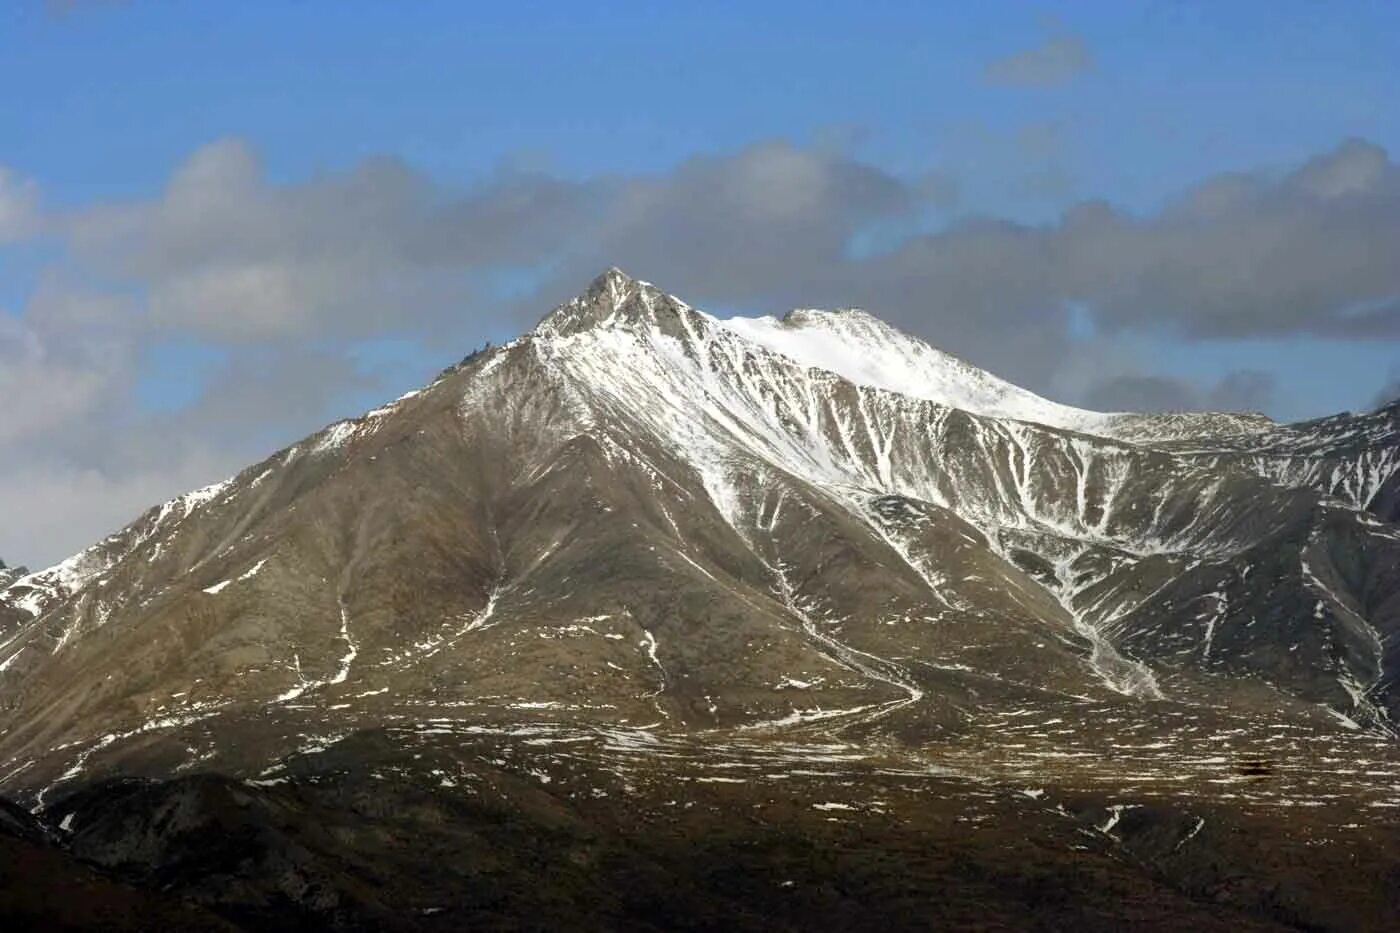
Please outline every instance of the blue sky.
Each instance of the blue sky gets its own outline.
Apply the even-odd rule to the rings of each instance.
[[[919,171],[932,164],[974,168],[984,155],[979,138],[1051,119],[1063,121],[1086,192],[1140,208],[1213,171],[1298,161],[1352,134],[1391,143],[1400,129],[1400,113],[1393,107],[1400,11],[1393,3],[1348,2],[1343,10],[1312,2],[1151,3],[979,4],[974,16],[962,4],[646,3],[268,2],[193,4],[133,1],[13,5],[0,40],[0,72],[8,86],[6,157],[9,165],[41,179],[57,202],[154,192],[194,147],[229,134],[255,139],[273,177],[292,179],[388,151],[449,182],[470,183],[505,158],[535,159],[572,175],[663,169],[696,152],[719,150],[774,136],[802,139],[833,129],[861,129],[867,156],[896,169]],[[979,80],[986,62],[1040,42],[1052,17],[1091,48],[1097,74],[1082,82],[1025,93]],[[979,186],[987,207],[1022,209],[989,175]]]
[[[1247,405],[1288,420],[1367,406],[1400,377],[1400,332],[1389,313],[1400,132],[1400,5],[1382,2],[902,3],[678,3],[242,2],[37,2],[7,4],[0,21],[0,324],[0,388],[36,414],[0,435],[0,487],[27,491],[41,474],[78,515],[86,489],[107,506],[93,522],[117,523],[147,500],[219,475],[328,421],[410,388],[484,341],[509,337],[614,261],[698,303],[731,312],[782,312],[785,303],[856,303],[1007,377],[1065,401],[1111,407]],[[1267,237],[1271,217],[1307,227],[1317,175],[1360,180],[1293,244],[1349,252],[1260,284],[1294,255],[1251,246],[1238,261],[1182,253],[1181,203],[1245,178],[1254,192],[1201,220],[1201,244]],[[0,538],[0,555],[53,557],[95,531],[79,520],[66,535],[20,527]],[[718,195],[757,180],[762,194],[808,178],[796,201],[706,213]],[[1125,235],[1080,236],[1066,219],[1083,202],[1105,202]],[[739,228],[774,259],[748,269],[720,243]],[[1345,304],[1383,308],[1364,328],[1346,320]],[[296,402],[268,408],[260,389]],[[1043,256],[1048,271],[1017,278]]]

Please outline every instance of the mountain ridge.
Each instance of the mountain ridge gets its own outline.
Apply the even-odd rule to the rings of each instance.
[[[791,320],[854,317],[877,324],[882,329],[951,361],[958,367],[999,387],[1005,386],[1029,396],[1033,400],[1098,424],[1068,426],[1069,430],[1094,434],[1096,427],[1103,437],[1142,442],[1155,430],[1167,432],[1164,441],[1171,452],[1189,454],[1223,453],[1226,448],[1191,449],[1189,436],[1207,427],[1223,435],[1241,435],[1240,443],[1227,446],[1232,450],[1248,448],[1247,435],[1255,435],[1260,447],[1268,446],[1264,439],[1279,431],[1300,432],[1302,428],[1356,418],[1387,417],[1392,424],[1400,419],[1400,398],[1365,415],[1355,416],[1348,412],[1284,426],[1259,413],[1193,412],[1093,412],[1047,401],[914,338],[907,337],[862,309],[839,309],[832,311],[799,307],[788,312],[781,320],[772,317],[719,319],[705,318],[744,335],[745,326],[733,327],[736,322],[759,323],[771,321],[786,324]],[[648,282],[633,278],[616,266],[599,273],[582,294],[547,313],[532,330],[505,345],[507,349],[533,337],[566,336],[588,327],[608,323],[607,317],[626,305],[626,295],[638,288],[651,302],[660,296],[678,302]],[[68,577],[80,557],[100,546],[96,544],[53,565],[31,573],[23,567],[0,571],[13,579],[4,578],[0,593],[24,576],[37,578],[27,585],[42,587],[41,577]],[[163,513],[188,507],[213,494],[237,477],[230,477],[154,506],[136,521],[157,510]],[[394,405],[422,392],[416,389],[390,403],[358,417],[333,422],[307,438],[329,437],[333,443],[337,431],[348,430],[348,426],[388,411]],[[444,377],[482,354],[489,355],[504,348],[489,348],[471,355],[444,372]],[[1394,474],[1393,464],[1380,464],[1376,472],[1384,471],[1382,483]],[[577,308],[594,307],[594,318],[578,318]],[[608,294],[611,305],[598,303],[597,298]],[[982,412],[947,402],[948,407]],[[781,350],[764,343],[765,348],[781,354]],[[274,457],[298,446],[288,445]],[[10,595],[12,606],[18,597]],[[1066,427],[1052,422],[1048,426]],[[15,569],[25,570],[16,576]]]
[[[852,380],[771,349],[651,286],[611,269],[522,337],[464,360],[429,385],[359,418],[336,423],[231,478],[149,510],[135,524],[71,559],[10,584],[0,602],[24,613],[0,643],[0,689],[25,723],[0,740],[28,761],[17,788],[48,773],[72,781],[125,747],[257,706],[283,710],[313,697],[339,696],[356,722],[384,715],[372,696],[430,697],[448,667],[481,670],[482,682],[454,703],[500,688],[515,698],[491,716],[565,711],[592,723],[650,715],[685,728],[915,730],[951,735],[969,727],[962,715],[930,707],[928,697],[977,688],[1178,702],[1223,691],[1219,676],[1256,678],[1357,728],[1388,728],[1396,705],[1383,631],[1394,624],[1394,580],[1383,570],[1397,538],[1385,519],[1360,511],[1394,486],[1394,462],[1385,451],[1394,423],[1340,421],[1327,456],[1378,479],[1337,498],[1333,471],[1269,470],[1319,434],[1229,433],[1208,451],[1175,437],[1152,445],[971,412]],[[79,700],[63,684],[69,666],[106,672],[105,652],[136,658],[162,656],[150,675],[172,695],[197,678],[207,696],[164,699],[124,681]],[[596,703],[547,678],[518,696],[535,665],[597,665]],[[93,738],[67,732],[85,711],[107,731]],[[138,632],[151,626],[177,634],[177,650]],[[537,625],[541,645],[522,656],[520,636]],[[1279,620],[1258,628],[1238,607]],[[582,654],[544,650],[546,641],[565,641]],[[1281,578],[1250,574],[1273,561]]]
[[[906,916],[892,884],[926,917],[1046,909],[1045,886],[1075,894],[1052,913],[1073,928],[1114,929],[1125,911],[1154,922],[1351,929],[1386,913],[1396,840],[1383,815],[1400,806],[1400,531],[1394,516],[1400,408],[1241,432],[1241,421],[1102,414],[1109,436],[951,407],[937,400],[859,381],[765,345],[656,288],[609,271],[518,339],[471,354],[422,389],[313,434],[222,481],[151,508],[113,536],[0,590],[0,791],[39,813],[76,857],[182,893],[234,919],[411,929],[502,919],[494,910],[653,928],[695,911],[779,910],[796,930],[831,920]],[[901,335],[889,355],[955,377],[964,364]],[[865,318],[805,314],[806,325],[844,332]],[[997,404],[998,380],[966,389],[976,403]],[[646,904],[615,898],[639,885]]]

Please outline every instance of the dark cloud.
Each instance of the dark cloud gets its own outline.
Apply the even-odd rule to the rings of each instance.
[[[1085,290],[1096,291],[1103,319],[1116,326],[1149,326],[1161,319],[1195,336],[1246,336],[1290,333],[1343,337],[1367,336],[1393,338],[1400,335],[1400,169],[1376,145],[1353,139],[1277,180],[1261,175],[1230,175],[1208,181],[1180,198],[1158,217],[1140,220],[1112,216],[1065,243],[1070,258],[1082,272]]]
[[[1209,392],[1202,407],[1210,410],[1264,412],[1270,408],[1274,398],[1277,379],[1273,374],[1252,370],[1238,370],[1230,372]]]
[[[1097,201],[1069,208],[1054,225],[1032,226],[989,220],[968,220],[935,234],[910,239],[898,250],[852,273],[872,286],[867,302],[881,301],[908,326],[930,332],[946,317],[995,333],[1052,320],[1066,302],[1083,304],[1103,331],[1161,332],[1189,338],[1297,336],[1400,338],[1400,169],[1375,145],[1351,140],[1287,175],[1233,174],[1207,180],[1155,215],[1134,217]],[[922,308],[898,296],[922,296]]]
[[[68,224],[74,252],[86,263],[147,290],[149,327],[248,341],[294,336],[379,334],[447,315],[458,321],[486,313],[479,286],[496,269],[546,270],[544,289],[560,298],[601,267],[620,263],[685,294],[746,305],[789,300],[864,303],[926,333],[947,324],[995,335],[1042,320],[1057,327],[1066,302],[1082,303],[1103,331],[1162,331],[1195,338],[1313,334],[1332,337],[1400,336],[1400,169],[1374,144],[1353,139],[1284,176],[1238,172],[1205,180],[1151,216],[1130,216],[1102,202],[1077,203],[1052,224],[1033,226],[974,216],[871,257],[851,257],[851,238],[875,226],[905,223],[957,203],[957,181],[941,174],[905,179],[844,155],[776,142],[686,161],[667,174],[575,180],[506,168],[469,193],[446,192],[397,161],[368,162],[345,174],[284,187],[267,183],[247,146],[232,140],[205,148],[179,170],[159,200],[80,213]],[[1053,165],[1022,181],[1040,197],[1065,197],[1074,181]]]
[[[1376,394],[1371,403],[1371,408],[1378,408],[1400,399],[1400,365],[1392,369],[1388,380]]]
[[[0,174],[0,229],[19,239],[42,232],[67,248],[18,316],[0,316],[0,392],[8,407],[0,426],[0,515],[0,553],[38,563],[110,530],[97,524],[232,472],[259,454],[317,428],[351,400],[401,388],[351,362],[354,346],[390,339],[429,347],[446,363],[489,337],[522,330],[608,265],[620,265],[704,307],[779,313],[792,306],[859,306],[1007,378],[1070,402],[1112,409],[1269,408],[1275,386],[1263,373],[1238,372],[1211,386],[1155,375],[1127,347],[1159,333],[1183,340],[1309,335],[1400,340],[1400,169],[1380,147],[1356,139],[1284,173],[1242,172],[1208,178],[1151,215],[1131,216],[1103,202],[1081,202],[1043,226],[969,215],[929,233],[928,224],[958,202],[958,181],[943,174],[900,177],[856,158],[839,144],[804,148],[777,141],[690,159],[664,173],[571,180],[542,171],[540,160],[510,160],[470,190],[448,190],[396,160],[383,158],[293,184],[271,182],[247,144],[229,139],[196,151],[153,199],[46,214],[34,186]],[[150,349],[181,342],[215,348],[221,361],[188,406],[169,414],[142,412],[133,400]],[[1056,133],[1035,131],[1026,145],[1051,153]],[[1079,308],[1090,334],[1070,333],[1069,307]],[[851,243],[874,232],[880,249],[854,252]],[[93,517],[70,526],[45,512]]]
[[[227,140],[199,149],[172,177],[161,197],[153,201],[101,207],[72,216],[66,226],[75,253],[85,264],[115,278],[140,286],[148,295],[148,325],[152,330],[193,333],[218,339],[247,341],[330,332],[340,335],[377,332],[391,327],[407,308],[424,308],[463,297],[466,283],[414,255],[415,245],[442,199],[428,182],[395,160],[367,161],[348,173],[283,187],[266,182],[254,153],[241,141]]]
[[[748,299],[770,292],[796,268],[842,262],[851,236],[868,224],[917,213],[924,205],[948,206],[956,200],[956,183],[936,173],[908,182],[837,153],[801,149],[779,141],[755,145],[728,155],[691,158],[664,175],[570,181],[506,167],[473,191],[446,192],[398,162],[384,160],[297,186],[267,183],[253,152],[239,140],[226,140],[201,149],[181,167],[155,201],[103,207],[69,217],[67,229],[75,255],[87,265],[144,289],[149,295],[147,324],[151,329],[247,342],[313,335],[358,336],[419,327],[444,315],[474,318],[482,312],[472,287],[499,268],[557,268],[562,286],[572,289],[605,266],[621,262],[666,279],[673,288],[709,292],[718,281],[727,295]]]
[[[1264,411],[1270,406],[1275,390],[1275,377],[1259,371],[1239,370],[1227,374],[1213,386],[1202,387],[1174,378],[1155,375],[1122,375],[1097,383],[1087,393],[1085,402],[1089,407],[1101,410],[1120,410],[1149,412],[1203,410],[1244,411]]]
[[[618,191],[596,240],[578,245],[588,267],[607,265],[606,256],[684,291],[747,303],[784,293],[799,269],[845,266],[850,238],[869,224],[899,216],[912,216],[922,204],[917,188],[873,167],[846,159],[817,156],[780,143],[752,147],[729,157],[705,157],[682,164],[671,176],[630,182]]]

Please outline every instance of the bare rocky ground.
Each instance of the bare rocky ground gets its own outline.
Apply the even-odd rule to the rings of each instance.
[[[422,391],[319,433],[224,482],[170,501],[61,565],[0,581],[0,792],[21,804],[0,828],[0,854],[29,866],[0,883],[0,914],[24,926],[92,928],[103,902],[153,918],[146,928],[341,929],[1391,929],[1400,889],[1400,688],[1400,406],[1285,427],[1258,416],[1095,414],[1041,400],[855,312],[796,312],[784,321],[721,322],[613,269],[519,340],[468,357]]]

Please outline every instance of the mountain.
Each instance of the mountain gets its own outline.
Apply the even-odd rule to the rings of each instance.
[[[3,560],[0,560],[0,589],[6,588],[16,580],[28,573],[27,568],[19,567],[12,568],[7,566]]]
[[[1283,485],[1310,487],[1392,523],[1400,520],[1400,398],[1365,415],[1344,414],[1293,425],[1271,426],[1252,433],[1169,441],[1162,448],[1211,466],[1238,465]]]
[[[1374,872],[1400,869],[1393,831],[1370,819],[1400,805],[1396,629],[1400,629],[1400,406],[1291,426],[1253,415],[1092,413],[1044,400],[855,311],[796,311],[783,318],[720,320],[612,269],[522,337],[468,357],[419,392],[330,427],[225,481],[158,506],[94,547],[0,591],[0,790],[70,824],[73,850],[116,871],[182,879],[182,890],[230,916],[296,875],[298,910],[323,920],[344,909],[375,925],[402,908],[362,889],[364,875],[389,871],[363,839],[338,852],[321,825],[357,839],[345,806],[388,833],[369,787],[404,806],[402,870],[377,885],[427,878],[423,896],[455,918],[486,916],[460,902],[463,879],[417,851],[422,839],[485,859],[500,849],[446,835],[458,816],[562,829],[560,859],[591,838],[616,858],[661,872],[640,886],[679,911],[721,910],[712,876],[686,875],[684,852],[698,837],[718,839],[710,872],[741,857],[756,819],[786,840],[822,838],[867,862],[841,864],[865,918],[889,880],[888,846],[948,854],[1005,874],[1007,918],[1046,908],[1022,870],[1078,892],[1059,924],[1113,929],[1133,912],[1094,915],[1104,891],[1138,884],[1173,923],[1362,925],[1385,913],[1389,887],[1349,871],[1357,852],[1375,853]],[[233,905],[189,837],[165,842],[163,812],[220,825],[231,812],[259,846]],[[562,917],[618,880],[604,859],[557,892]],[[496,878],[502,905],[537,897],[525,859]],[[772,891],[723,900],[725,915],[772,921]],[[948,885],[928,864],[905,878],[920,905]],[[809,893],[794,899],[787,921],[840,915]],[[640,906],[610,901],[601,927],[639,924]],[[1015,867],[994,853],[1032,836],[1040,854]],[[1098,896],[1084,890],[1078,858],[1106,873]],[[1272,840],[1268,859],[1231,841],[1241,832]],[[540,844],[530,832],[510,836],[512,859]]]
[[[21,610],[7,601],[0,600],[0,634],[16,627],[32,614]],[[21,567],[10,568],[0,559],[0,593],[6,592],[14,582],[28,574],[27,568]]]

